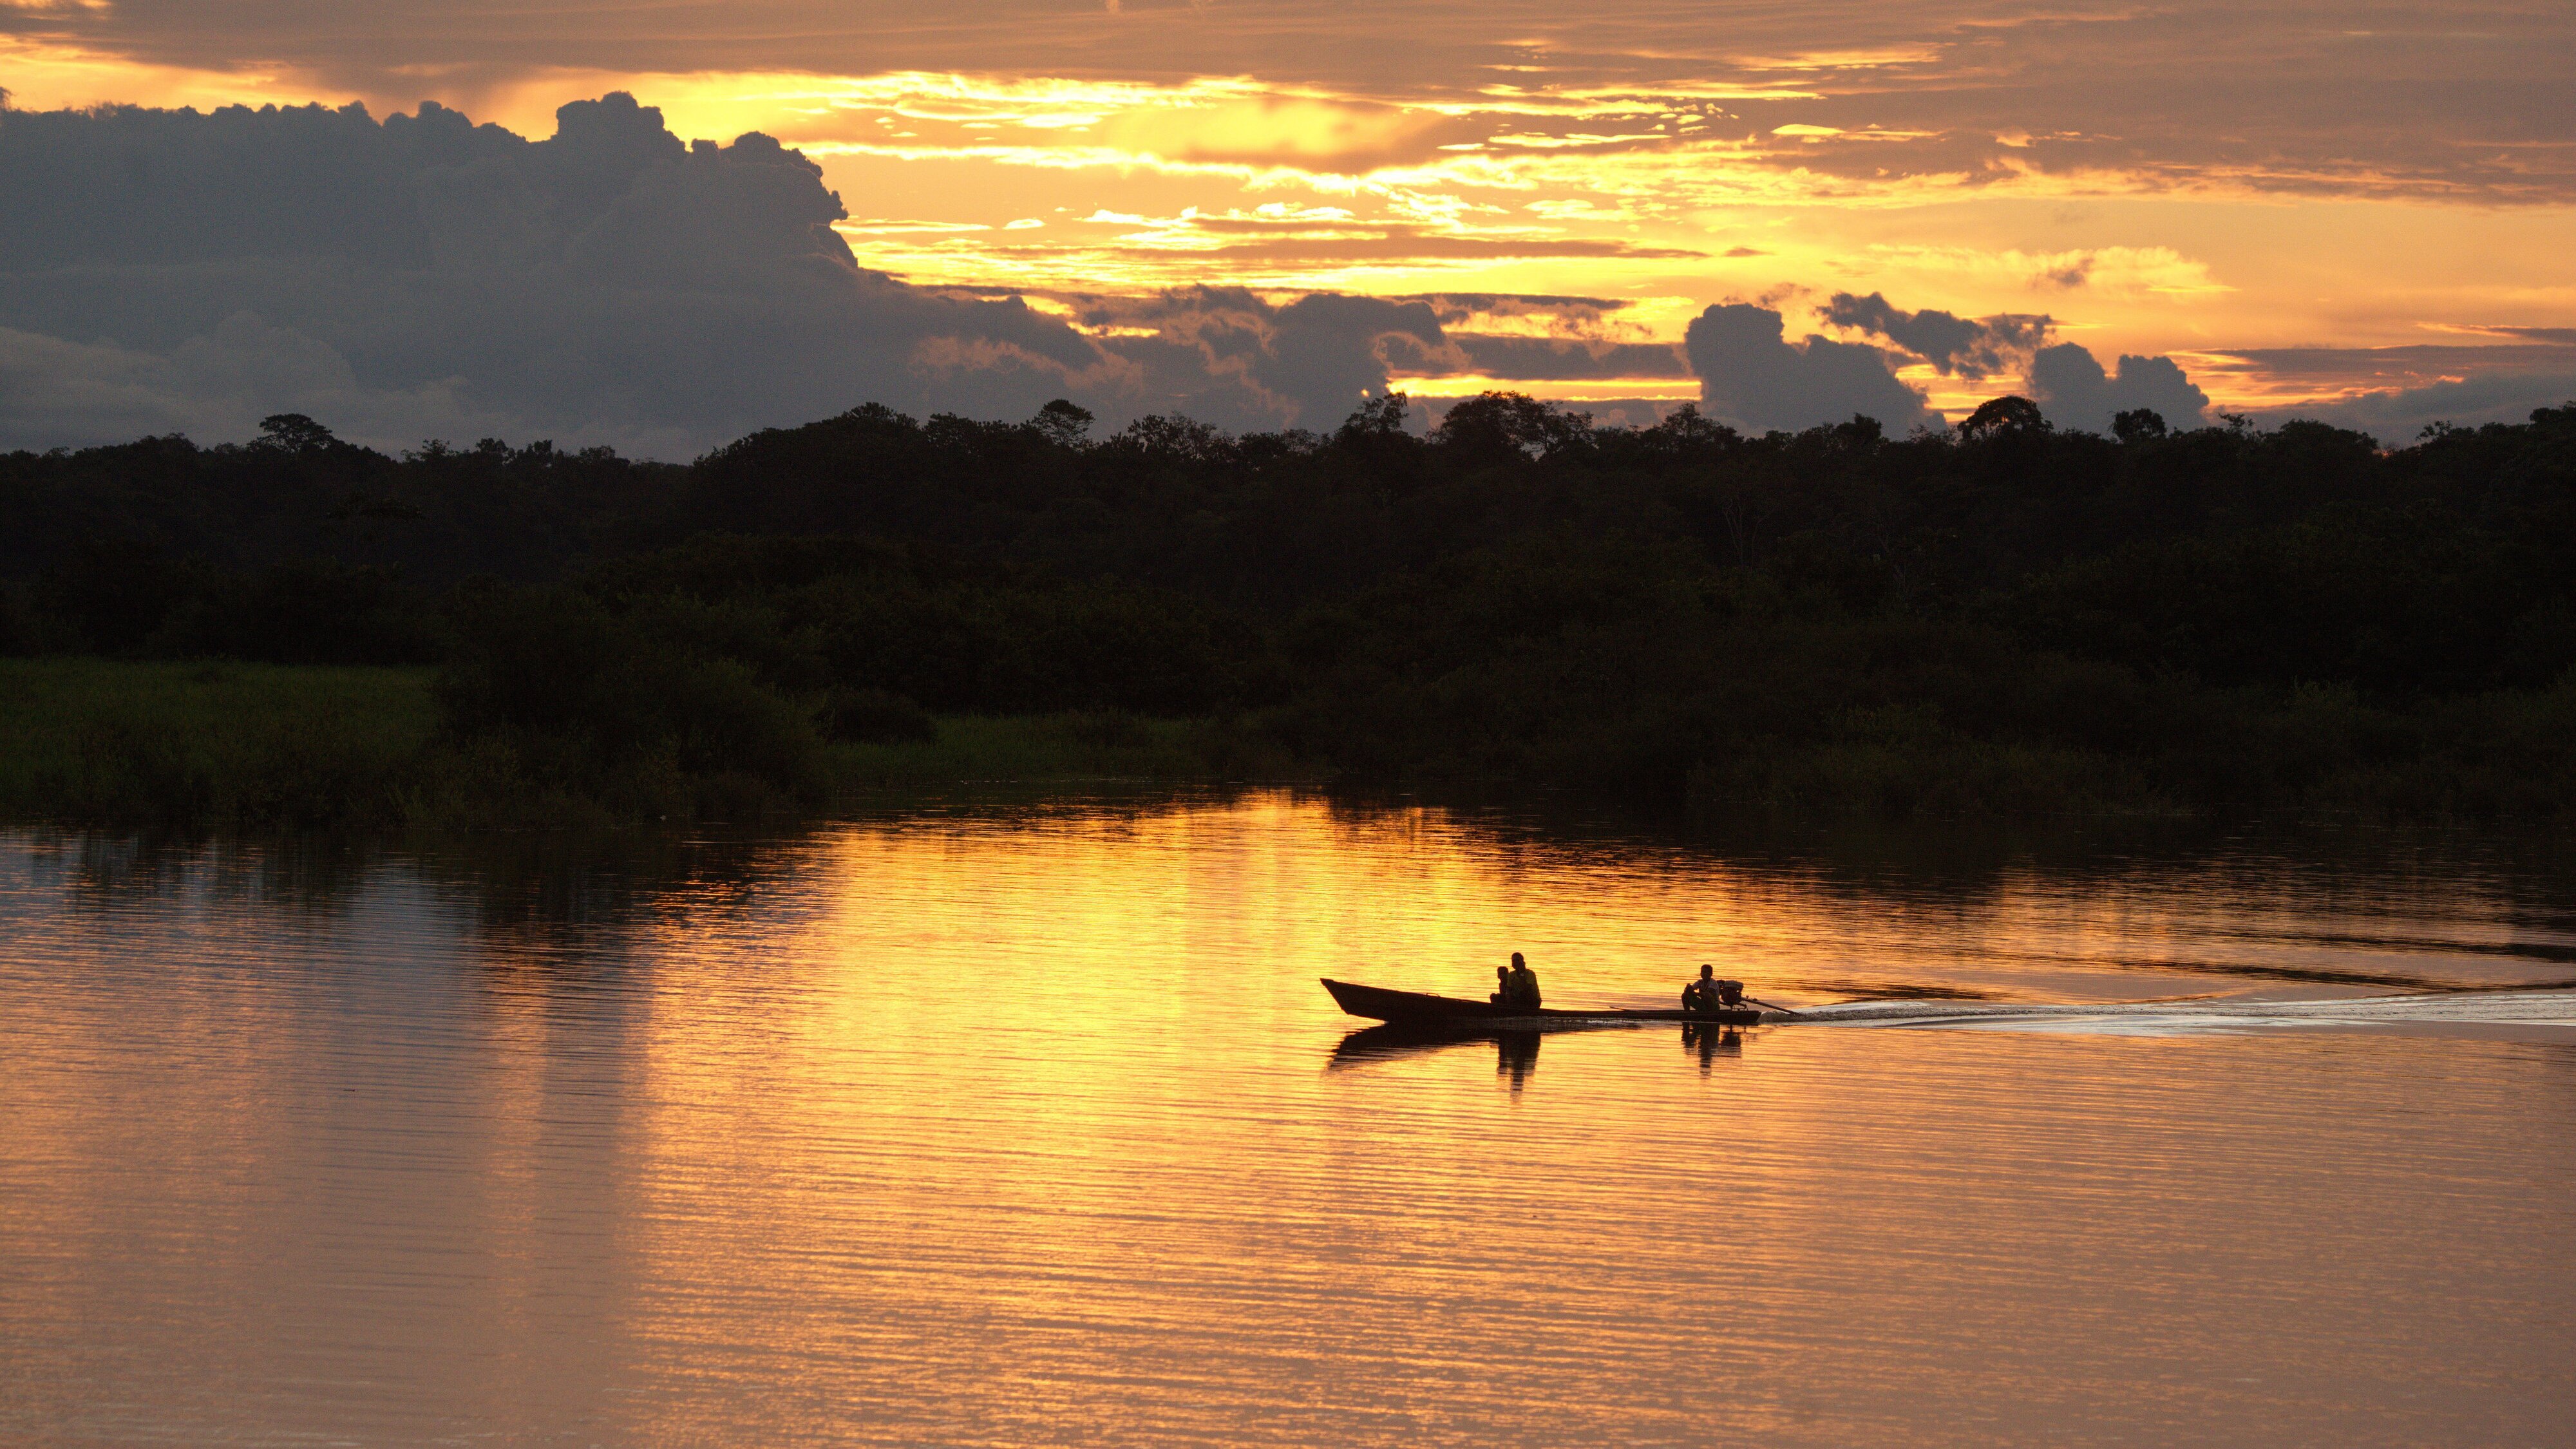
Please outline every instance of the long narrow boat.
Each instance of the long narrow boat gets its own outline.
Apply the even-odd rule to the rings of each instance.
[[[1326,978],[1321,983],[1346,1013],[1359,1017],[1412,1026],[1454,1026],[1489,1030],[1540,1029],[1554,1025],[1608,1024],[1619,1022],[1693,1022],[1735,1026],[1756,1025],[1767,1019],[1788,1019],[1748,1007],[1701,1012],[1672,1009],[1577,1010],[1557,1009],[1523,1010],[1492,1003],[1345,983]]]

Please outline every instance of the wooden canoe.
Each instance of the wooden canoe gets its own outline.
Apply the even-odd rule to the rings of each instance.
[[[1404,1025],[1445,1025],[1486,1029],[1539,1029],[1550,1025],[1622,1022],[1693,1022],[1735,1026],[1755,1025],[1765,1020],[1765,1012],[1749,1007],[1694,1013],[1680,1009],[1545,1009],[1531,1011],[1480,1001],[1401,991],[1325,979],[1321,982],[1344,1012],[1357,1017]]]

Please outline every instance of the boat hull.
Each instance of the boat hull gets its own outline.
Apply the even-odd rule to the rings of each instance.
[[[1374,987],[1325,979],[1321,983],[1348,1015],[1408,1026],[1446,1026],[1487,1030],[1543,1029],[1549,1026],[1628,1021],[1692,1022],[1734,1026],[1757,1025],[1766,1018],[1763,1012],[1748,1007],[1699,1013],[1675,1009],[1587,1010],[1544,1009],[1536,1011],[1500,1006],[1493,1003]]]

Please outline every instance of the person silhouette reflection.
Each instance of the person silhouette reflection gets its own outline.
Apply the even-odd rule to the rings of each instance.
[[[1536,1031],[1520,1031],[1495,1033],[1497,1048],[1497,1075],[1507,1077],[1510,1091],[1515,1095],[1519,1093],[1536,1066],[1542,1033]]]
[[[1733,1057],[1741,1054],[1741,1035],[1733,1028],[1710,1024],[1685,1022],[1683,1026],[1682,1039],[1685,1050],[1697,1054],[1701,1074],[1706,1075],[1711,1071],[1715,1057],[1722,1055]]]

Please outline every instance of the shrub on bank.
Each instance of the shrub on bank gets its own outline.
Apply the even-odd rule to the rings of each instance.
[[[781,802],[812,801],[826,788],[813,702],[790,699],[758,678],[753,668],[676,629],[655,629],[570,590],[494,590],[469,600],[455,612],[452,654],[436,681],[443,745],[510,762],[532,791],[592,799],[620,814],[695,813],[710,800],[737,809],[774,797]]]

